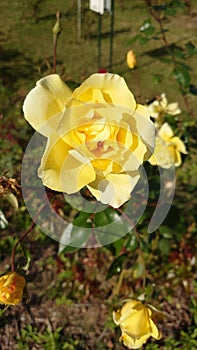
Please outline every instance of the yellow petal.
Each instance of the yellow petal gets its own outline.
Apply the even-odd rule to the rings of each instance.
[[[93,74],[80,85],[80,87],[76,88],[73,93],[73,98],[75,98],[85,102],[91,102],[89,101],[99,102],[103,103],[104,102],[121,105],[135,110],[136,103],[133,95],[128,88],[126,83],[124,79],[118,75],[114,74],[107,73],[105,74]]]
[[[90,191],[96,198],[98,200],[105,204],[111,205],[112,207],[117,208],[124,204],[128,200],[133,189],[138,181],[140,176],[137,171],[129,175],[125,174],[115,174],[111,173],[105,176],[105,178],[97,178],[95,182],[91,183],[87,186]]]
[[[182,162],[181,155],[179,151],[178,151],[174,145],[172,145],[168,147],[172,161],[175,166],[180,166]]]
[[[172,138],[171,141],[176,147],[177,150],[182,153],[186,154],[188,153],[185,146],[183,142],[180,138],[175,136],[175,137]]]
[[[148,109],[152,118],[157,119],[160,114],[162,111],[162,109],[160,105],[158,100],[156,100],[154,101],[147,106]]]
[[[159,130],[159,135],[163,140],[168,141],[173,137],[173,132],[171,128],[168,123],[164,123]]]
[[[121,126],[117,134],[117,140],[120,145],[126,147],[124,148],[130,149],[133,143],[133,138],[132,133],[130,129],[128,124],[126,123],[122,124],[124,123],[122,121]]]
[[[138,104],[136,109],[135,112],[132,117],[133,121],[131,119],[131,131],[136,130],[137,135],[139,135],[147,146],[148,150],[152,153],[154,148],[155,136],[155,127],[151,120],[150,119],[150,113],[147,107]]]
[[[112,316],[115,323],[115,324],[119,325],[119,320],[121,316],[121,310],[120,309],[116,311],[113,311]]]
[[[121,322],[121,329],[133,338],[138,338],[143,336],[147,334],[150,334],[151,330],[149,319],[148,311],[147,308],[142,306],[139,310],[135,310],[124,322]]]
[[[69,194],[77,192],[82,188],[90,183],[95,180],[96,175],[93,167],[88,159],[84,157],[75,150],[70,150],[69,154],[65,160],[61,173],[61,178],[62,188],[63,192],[65,192]]]
[[[134,339],[128,335],[124,332],[123,331],[121,338],[120,336],[120,341],[123,341],[124,345],[130,349],[137,349],[141,348],[143,344],[147,341],[150,336],[150,334],[146,335],[143,335],[145,336],[138,338],[140,339]]]
[[[164,168],[170,168],[174,163],[171,152],[170,151],[165,142],[161,138],[157,136],[156,139],[155,145],[155,149],[153,154],[148,160],[148,161],[151,165],[155,165],[160,166]]]
[[[166,95],[167,94],[163,93],[161,94],[161,98],[159,102],[161,106],[163,112],[164,111],[165,111],[166,108],[168,104],[168,99],[167,101]]]
[[[67,101],[72,94],[72,92],[56,73],[43,78],[36,83],[36,87],[31,90],[26,97],[23,106],[24,115],[27,120],[32,126],[36,130],[42,134],[46,136],[57,127],[61,114],[60,114],[64,109]]]
[[[150,320],[151,332],[151,336],[158,340],[161,339],[162,334],[161,333],[158,329],[157,327],[152,320],[151,318]]]
[[[179,107],[177,102],[173,102],[173,103],[168,104],[166,110],[168,114],[172,115],[176,115],[181,113],[181,111]]]
[[[38,170],[38,174],[39,176],[42,180],[44,185],[53,190],[62,192],[62,190],[61,177],[60,177],[62,169],[64,165],[65,160],[68,155],[68,152],[71,148],[55,133],[49,137],[47,143],[46,149],[41,161],[41,164]]]

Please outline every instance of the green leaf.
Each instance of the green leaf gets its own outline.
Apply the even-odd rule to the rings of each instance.
[[[176,13],[177,12],[175,8],[166,8],[165,13],[166,16],[174,16]]]
[[[30,251],[25,244],[21,243],[20,242],[20,247],[26,259],[26,265],[21,267],[20,265],[20,269],[27,271],[29,270],[31,260],[31,256]]]
[[[106,246],[106,247],[116,258],[119,255],[122,248],[124,244],[125,240],[125,238],[120,238],[122,239],[119,239],[112,243]]]
[[[162,82],[163,76],[163,74],[155,74],[157,73],[151,75],[153,75],[153,80],[154,84],[158,84]]]
[[[137,262],[133,264],[132,269],[133,273],[133,277],[136,279],[141,278],[144,276],[145,272],[145,268],[143,262],[139,261],[137,261]]]
[[[189,87],[190,80],[190,76],[187,68],[183,66],[178,66],[180,67],[176,67],[173,71],[173,73],[172,71],[174,77],[183,88],[186,89]]]
[[[90,215],[91,215],[90,213],[82,212],[80,212],[78,216],[73,220],[73,224],[74,226],[83,227],[85,228],[92,227],[90,219]]]
[[[137,35],[132,38],[128,40],[128,44],[131,45],[141,38],[141,35],[137,34],[139,35]]]
[[[16,197],[13,193],[9,193],[4,195],[3,194],[3,198],[7,200],[12,207],[13,207],[14,211],[18,211],[18,201]]]
[[[189,43],[186,43],[185,47],[188,54],[191,55],[196,54],[197,52],[197,48],[196,50],[195,44],[194,46],[191,42],[187,42]]]
[[[121,272],[123,263],[127,257],[127,254],[123,254],[118,257],[118,258],[114,260],[109,268],[106,278],[106,279],[110,279],[112,276]]]
[[[6,218],[5,217],[4,213],[0,210],[0,228],[4,229],[8,224],[8,222]]]
[[[59,243],[58,251],[58,255],[62,253],[71,253],[76,251],[80,248],[70,246],[70,245],[65,246],[64,244]]]
[[[170,64],[173,62],[172,58],[163,57],[162,56],[161,61],[165,63]]]
[[[161,238],[159,242],[159,248],[161,252],[167,255],[169,254],[171,248],[171,244],[170,240],[165,238]]]
[[[147,28],[146,32],[145,30],[144,33],[145,35],[149,37],[153,35],[155,31],[155,27],[153,26],[149,26],[151,27]]]
[[[151,37],[155,32],[155,28],[152,24],[150,19],[146,20],[145,20],[140,28],[140,31],[147,37]]]
[[[109,223],[113,221],[114,220],[109,220],[111,219],[107,216],[106,211],[102,211],[104,212],[100,212],[96,213],[95,217],[94,218],[94,222],[97,227],[108,225]]]
[[[60,239],[59,251],[58,252],[59,254],[64,251],[73,251],[71,247],[78,248],[79,248],[85,245],[85,244],[91,236],[92,232],[91,230],[86,230],[86,228],[90,228],[92,227],[92,223],[90,219],[90,213],[88,213],[80,212],[78,216],[73,220],[73,223],[68,223],[61,236]]]
[[[146,44],[149,40],[149,38],[145,37],[140,37],[139,42],[142,46],[143,45]]]
[[[189,92],[194,95],[197,95],[197,87],[195,85],[191,84],[190,84],[189,88]]]
[[[132,232],[129,236],[127,241],[125,245],[125,248],[131,251],[135,251],[138,247],[138,242],[135,234]]]
[[[152,26],[151,21],[152,20],[148,19],[146,20],[145,20],[140,28],[140,31],[143,32],[144,32]]]
[[[171,230],[168,226],[163,226],[165,225],[159,227],[159,231],[161,234],[163,238],[169,239],[173,238],[173,234]]]
[[[102,245],[106,245],[111,243],[114,241],[119,239],[127,234],[129,230],[127,226],[126,225],[125,220],[119,215],[115,209],[111,208],[106,208],[102,213],[98,213],[95,215],[94,222],[95,226],[94,227],[94,231],[96,235],[97,238]]]
[[[184,59],[185,57],[185,55],[182,49],[177,47],[176,46],[173,50],[173,55],[178,58]]]

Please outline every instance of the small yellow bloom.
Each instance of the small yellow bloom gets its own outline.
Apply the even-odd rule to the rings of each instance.
[[[131,300],[124,305],[121,310],[117,310],[116,312],[113,312],[113,319],[116,324],[120,326],[122,334],[119,340],[123,341],[124,345],[130,349],[139,349],[148,339],[151,336],[158,340],[161,338],[161,334],[151,317],[152,313],[151,309],[146,306],[140,301],[135,300]]]
[[[130,69],[132,69],[137,65],[137,61],[134,53],[131,49],[129,52],[128,50],[127,57],[127,64]]]
[[[37,82],[36,86],[26,97],[23,107],[25,117],[34,128],[49,139],[38,172],[39,176],[42,180],[44,185],[54,190],[70,194],[80,191],[85,185],[96,199],[115,208],[119,207],[128,200],[140,176],[139,168],[143,161],[149,158],[154,147],[155,133],[154,125],[150,119],[150,115],[147,107],[137,104],[132,93],[128,88],[124,79],[118,75],[108,73],[104,74],[93,74],[72,92],[63,82],[57,74],[50,75]]]
[[[181,113],[181,111],[179,107],[177,102],[175,102],[168,104],[168,101],[165,93],[162,93],[160,97],[148,105],[149,110],[152,118],[156,119],[160,116],[165,114],[172,115],[176,115]]]
[[[149,158],[148,162],[149,161],[151,165],[156,165],[160,166],[164,168],[169,168],[173,165],[177,167],[178,166],[180,166],[182,162],[181,157],[181,153],[186,154],[187,154],[187,152],[184,144],[180,138],[174,135],[172,130],[168,123],[164,123],[160,129],[159,128],[158,134],[156,137],[155,149],[153,155]]]
[[[1,304],[10,305],[15,305],[21,302],[23,294],[23,290],[26,284],[25,279],[23,276],[21,276],[15,272],[10,272],[0,277],[0,302]]]

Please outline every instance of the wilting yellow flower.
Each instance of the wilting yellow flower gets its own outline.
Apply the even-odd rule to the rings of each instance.
[[[135,300],[131,300],[124,305],[121,310],[117,310],[116,312],[113,312],[113,319],[116,324],[120,326],[122,334],[119,340],[123,341],[124,345],[131,349],[137,349],[141,347],[148,339],[151,336],[158,340],[161,338],[161,334],[151,317],[152,313],[151,309],[143,304],[139,301]]]
[[[123,78],[117,75],[107,73],[105,74],[93,74],[72,92],[63,82],[57,74],[52,74],[38,81],[36,86],[26,97],[23,108],[25,117],[36,130],[48,137],[47,146],[38,171],[44,185],[54,190],[64,192],[69,194],[77,192],[86,186],[97,200],[114,207],[118,207],[127,201],[140,176],[139,167],[145,159],[149,158],[154,146],[155,132],[147,107],[136,104],[134,97],[128,88]]]
[[[177,102],[175,102],[168,104],[168,101],[165,93],[162,93],[160,97],[159,97],[151,103],[148,106],[151,116],[151,117],[156,119],[161,115],[167,114],[172,115],[176,115],[181,113],[181,111],[179,107]]]
[[[127,54],[127,64],[130,69],[132,69],[137,65],[137,61],[134,53],[132,50],[129,50]]]
[[[149,159],[150,164],[160,166],[164,168],[169,168],[173,165],[177,167],[178,166],[180,166],[182,162],[180,153],[187,154],[187,152],[184,144],[180,138],[174,135],[172,130],[168,123],[164,123],[161,127],[158,132],[158,134],[156,137],[155,149],[153,154]]]
[[[2,304],[11,305],[15,305],[21,302],[23,294],[23,290],[25,286],[26,282],[24,277],[20,275],[15,272],[10,272],[0,277],[0,303]]]

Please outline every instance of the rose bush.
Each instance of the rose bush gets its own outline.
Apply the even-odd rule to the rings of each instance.
[[[131,349],[137,349],[141,347],[148,339],[151,336],[158,340],[161,338],[161,334],[157,328],[157,327],[151,318],[152,313],[151,309],[147,307],[139,301],[135,300],[131,300],[125,304],[122,309],[115,312],[113,312],[113,319],[116,324],[120,326],[122,333],[121,338],[120,336],[120,341],[123,341],[124,345]]]
[[[96,199],[115,208],[120,206],[128,200],[140,176],[139,168],[143,161],[149,158],[154,147],[155,133],[154,125],[151,120],[147,107],[137,104],[132,93],[128,88],[123,78],[115,74],[93,74],[72,92],[57,74],[52,74],[38,81],[35,88],[30,91],[24,102],[23,109],[25,118],[36,130],[48,138],[46,148],[38,172],[45,186],[57,191],[65,192],[69,194],[77,192],[86,186]]]
[[[0,303],[7,305],[15,305],[22,301],[23,291],[26,283],[24,277],[15,272],[10,272],[0,277]]]

